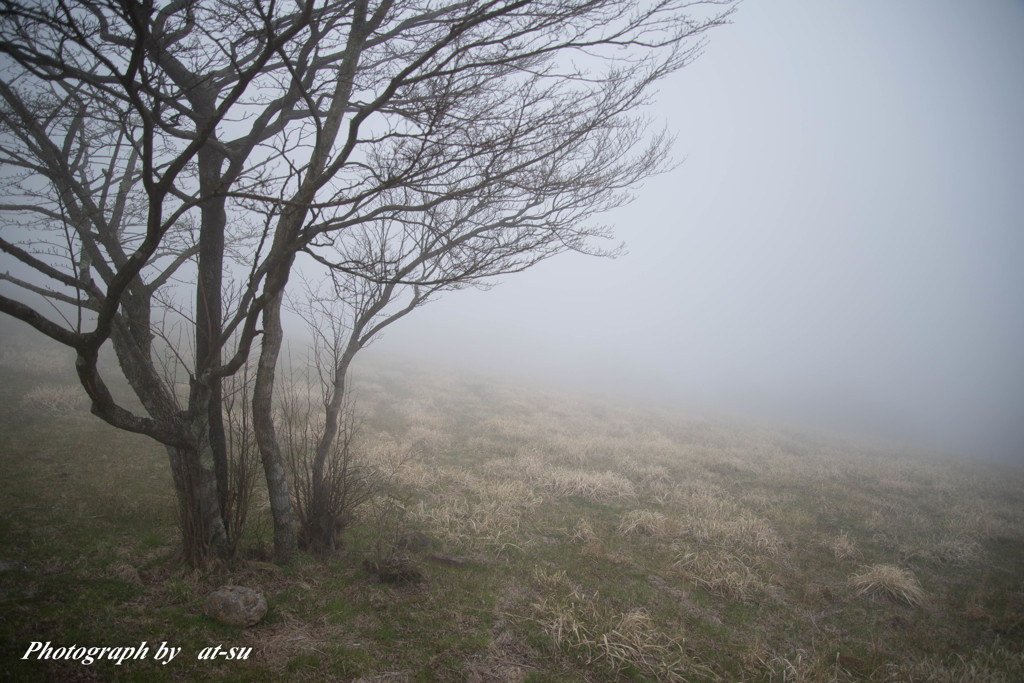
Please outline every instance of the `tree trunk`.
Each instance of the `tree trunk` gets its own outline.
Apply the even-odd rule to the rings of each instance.
[[[210,444],[208,424],[205,412],[198,414],[191,427],[195,445],[185,448],[168,446],[167,449],[179,504],[179,520],[181,525],[183,559],[193,566],[200,567],[206,566],[211,562],[225,562],[229,560],[230,545],[222,516],[218,494],[213,452]]]
[[[181,434],[179,442],[186,445],[166,446],[177,497],[183,559],[193,566],[200,567],[230,559],[228,537],[222,515],[222,507],[218,492],[218,483],[209,417],[213,400],[213,391],[195,382],[191,388],[189,400],[193,410],[189,413],[181,413],[170,390],[160,377],[151,357],[152,335],[149,330],[149,300],[132,292],[123,303],[125,315],[114,323],[111,339],[121,370],[150,417]]]
[[[222,297],[226,218],[225,199],[220,190],[223,155],[207,146],[198,153],[200,190],[203,200],[201,206],[201,223],[198,247],[198,274],[196,286],[196,317],[195,338],[196,342],[195,375],[200,378],[210,368],[219,365],[221,360],[220,339],[222,331]],[[206,411],[208,440],[216,478],[217,498],[224,522],[229,502],[228,457],[223,421],[220,377],[207,380],[208,387],[193,387],[207,393],[208,407]],[[229,534],[241,533],[241,529],[227,529]],[[190,408],[195,409],[194,397],[190,395]]]
[[[344,402],[348,369],[357,349],[347,347],[335,369],[333,391],[331,400],[326,407],[324,429],[317,446],[312,468],[310,512],[309,514],[310,528],[304,531],[312,549],[321,552],[330,552],[336,549],[336,525],[330,501],[332,493],[329,489],[330,483],[325,475],[326,464],[337,438],[341,412]]]
[[[268,302],[263,311],[264,333],[253,393],[253,426],[266,478],[274,526],[274,539],[275,557],[279,563],[284,564],[290,561],[297,548],[296,522],[284,466],[274,424],[273,409],[273,399],[276,365],[282,343],[283,333],[280,316],[283,294],[279,293]]]

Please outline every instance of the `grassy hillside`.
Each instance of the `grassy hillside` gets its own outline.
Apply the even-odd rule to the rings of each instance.
[[[284,570],[265,561],[270,541],[266,503],[258,500],[241,561],[229,573],[198,573],[172,563],[177,533],[170,476],[164,452],[151,441],[110,429],[88,414],[58,352],[6,348],[0,365],[0,680],[281,680],[609,681],[613,680],[946,681],[1024,681],[1024,474],[1007,466],[958,462],[777,430],[622,408],[610,404],[404,368],[361,368],[356,395],[364,421],[358,446],[364,465],[382,476],[381,487],[352,522],[343,552],[325,564],[306,557]],[[243,630],[217,625],[201,614],[205,593],[227,582],[250,586],[266,593],[271,609],[261,625]],[[138,646],[146,640],[150,656],[121,664],[21,659],[33,640],[60,646]],[[381,583],[363,562],[402,558],[405,582]],[[206,646],[252,647],[245,661],[198,660]],[[165,666],[152,657],[163,642],[183,650]],[[393,550],[413,530],[425,548]]]

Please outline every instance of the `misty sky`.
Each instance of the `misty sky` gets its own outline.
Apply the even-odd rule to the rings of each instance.
[[[504,280],[493,290],[450,293],[391,328],[376,347],[436,358],[636,396],[648,393],[694,404],[878,429],[887,435],[916,438],[964,454],[998,454],[1024,460],[1024,4],[1017,0],[747,0],[730,25],[713,32],[703,58],[664,84],[651,115],[676,133],[677,170],[648,182],[633,204],[608,216],[630,253],[615,260],[566,255]]]

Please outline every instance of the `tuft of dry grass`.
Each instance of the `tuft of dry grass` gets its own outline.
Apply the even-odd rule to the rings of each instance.
[[[574,597],[582,599],[582,596],[578,593],[578,589],[572,584],[564,570],[554,570],[550,571],[543,567],[533,567],[532,578],[537,588],[546,593],[562,592],[569,591]]]
[[[836,558],[841,561],[850,560],[855,560],[861,558],[861,553],[854,541],[850,539],[846,531],[842,531],[839,535],[832,539],[831,548]]]
[[[914,606],[921,605],[925,596],[923,591],[917,579],[912,572],[890,564],[877,564],[869,567],[865,567],[863,571],[852,576],[850,580],[851,586],[861,594],[882,597],[895,601],[901,601]]]
[[[750,600],[756,595],[764,592],[766,585],[751,568],[739,557],[731,554],[720,556],[695,552],[685,552],[679,556],[673,565],[682,571],[686,578],[713,593],[726,598],[744,601]]]
[[[538,567],[533,573],[534,585],[543,596],[533,605],[534,619],[558,647],[577,657],[589,667],[595,664],[605,664],[616,675],[626,670],[637,672],[646,678],[665,681],[681,681],[699,671],[708,672],[687,658],[682,637],[667,635],[643,608],[633,608],[624,612],[607,611],[598,593],[588,595],[561,570],[549,571]]]
[[[697,671],[704,669],[687,660],[683,638],[669,636],[659,629],[644,608],[635,608],[622,613],[607,614],[602,611],[596,599],[586,602],[576,599],[578,595],[574,593],[564,600],[545,598],[534,605],[536,621],[559,648],[577,657],[588,667],[603,663],[616,676],[628,670],[652,680],[669,681],[685,681]]]
[[[938,541],[932,549],[932,554],[942,561],[961,566],[965,566],[980,563],[984,556],[984,552],[980,543],[973,538],[964,536],[946,536]]]
[[[698,542],[722,548],[741,548],[765,555],[776,556],[782,551],[782,539],[767,520],[739,506],[727,498],[727,494],[708,487],[682,499],[682,503],[686,512],[684,526],[686,534]]]
[[[637,491],[632,482],[621,473],[609,470],[596,471],[556,465],[550,462],[535,450],[521,449],[514,460],[489,466],[486,470],[490,476],[505,477],[524,481],[559,498],[578,497],[597,503],[608,504],[633,501],[637,499]]]
[[[553,468],[548,473],[546,488],[558,497],[568,497],[575,496],[599,503],[610,503],[620,501],[636,500],[636,493],[632,483],[622,475],[612,471],[590,472],[557,468]]]
[[[143,582],[137,569],[127,562],[117,561],[107,567],[107,573],[110,577],[118,579],[137,586],[143,586]]]
[[[477,542],[493,545],[499,545],[517,535],[525,515],[532,509],[541,504],[542,499],[535,495],[532,488],[521,482],[506,480],[492,481],[470,476],[462,476],[464,489],[475,494],[467,498],[446,497],[429,506],[422,501],[413,511],[414,518],[429,525],[433,531],[451,542],[466,544]]]
[[[665,534],[668,519],[664,514],[647,510],[633,510],[624,514],[616,532],[621,536],[636,535],[660,537]]]
[[[584,518],[580,518],[574,528],[570,540],[571,543],[585,545],[594,543],[598,541],[599,537],[588,520]]]

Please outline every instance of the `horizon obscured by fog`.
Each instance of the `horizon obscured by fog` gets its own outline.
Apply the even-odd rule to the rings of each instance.
[[[966,6],[949,0],[857,1],[760,0],[742,3],[731,24],[711,32],[704,56],[665,83],[647,113],[653,126],[675,133],[677,168],[646,183],[631,205],[599,218],[614,227],[629,253],[614,260],[567,253],[495,284],[493,289],[450,292],[389,327],[366,354],[398,354],[424,364],[438,363],[635,401],[761,418],[911,442],[964,456],[998,457],[1024,464],[1024,29],[1024,1],[996,0]],[[299,322],[285,332],[300,348],[309,332]],[[3,315],[0,332],[26,327]]]
[[[1024,460],[1024,102],[1024,3],[1005,0],[965,5],[948,1],[864,2],[761,0],[742,4],[731,25],[712,32],[704,57],[664,84],[649,115],[678,135],[674,153],[684,164],[646,184],[633,204],[606,217],[630,252],[614,261],[567,254],[503,281],[492,290],[451,292],[387,330],[376,349],[593,390],[900,438],[960,454]]]

